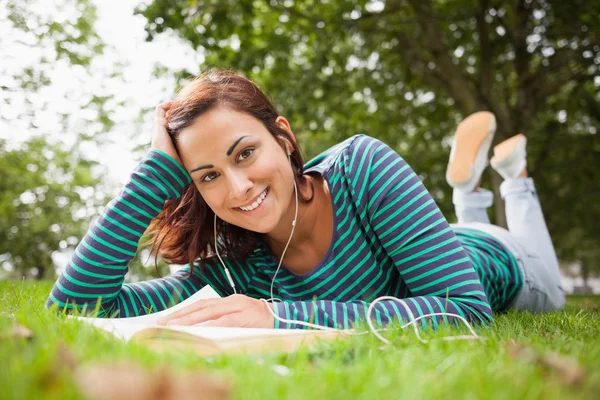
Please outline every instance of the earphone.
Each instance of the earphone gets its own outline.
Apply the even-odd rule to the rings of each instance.
[[[440,338],[440,340],[485,340],[477,334],[467,320],[459,315],[445,312],[425,314],[415,318],[411,310],[403,299],[390,296],[381,296],[373,301],[369,306],[367,312],[366,317],[369,328],[374,335],[386,344],[391,342],[378,333],[383,329],[376,329],[372,321],[371,317],[375,304],[381,301],[388,300],[392,300],[401,304],[405,309],[411,320],[411,321],[401,326],[402,329],[412,325],[417,338],[423,343],[429,342],[421,338],[416,322],[423,318],[443,315],[457,318],[463,322],[471,332],[471,336],[466,335],[446,337]],[[329,327],[297,320],[290,320],[279,317],[270,306],[268,302],[281,301],[274,298],[274,283],[283,261],[285,254],[293,236],[296,224],[298,213],[298,191],[296,182],[294,178],[295,206],[295,212],[290,235],[280,258],[279,263],[272,280],[270,288],[270,299],[261,299],[273,317],[281,322],[292,324],[300,325],[321,330],[333,331],[337,331],[348,334],[348,331]],[[223,267],[229,282],[235,294],[237,294],[234,282],[226,265],[219,254],[217,242],[217,217],[215,213],[214,222],[214,235],[215,251]],[[288,159],[291,165],[291,151],[287,142],[285,146]]]
[[[298,213],[298,199],[297,186],[295,180],[293,180],[294,184],[295,196],[296,201],[295,212],[294,218],[292,222],[292,231],[280,259],[280,262],[276,271],[274,278],[271,283],[270,294],[271,292],[271,301],[273,301],[273,286],[275,278],[281,266],[282,261],[286,251],[291,241],[296,224],[297,217]],[[223,266],[225,273],[230,284],[235,294],[237,294],[235,284],[227,267],[220,255],[218,250],[217,237],[217,216],[215,213],[214,218],[214,242],[215,250],[216,254],[220,261]],[[286,142],[285,144],[286,151],[288,159],[291,165],[291,151],[288,144]],[[271,310],[269,306],[269,310]]]

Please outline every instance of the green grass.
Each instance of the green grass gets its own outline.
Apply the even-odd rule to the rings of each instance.
[[[178,374],[198,370],[214,372],[230,381],[234,387],[234,399],[312,399],[452,398],[541,399],[596,398],[600,392],[600,297],[570,297],[565,311],[542,315],[514,312],[497,316],[495,325],[489,328],[478,328],[478,333],[487,338],[484,342],[456,341],[434,341],[426,345],[419,342],[410,330],[396,330],[392,335],[393,345],[385,346],[371,335],[355,336],[341,342],[320,344],[310,352],[302,350],[294,354],[278,354],[263,356],[216,356],[202,359],[189,352],[173,351],[160,354],[134,344],[125,344],[77,321],[54,315],[43,307],[52,283],[0,282],[0,399],[81,398],[70,372],[61,366],[60,348],[66,348],[74,357],[78,366],[99,362],[130,360],[149,370],[164,366]],[[566,383],[562,374],[534,360],[509,356],[505,344],[511,339],[530,347],[540,354],[555,351],[578,362],[586,372],[584,380],[575,386]],[[30,341],[8,337],[7,331],[15,320],[32,330],[35,338]],[[427,338],[438,338],[451,332],[429,332],[424,333]],[[281,364],[289,369],[289,374],[283,375],[274,372]]]

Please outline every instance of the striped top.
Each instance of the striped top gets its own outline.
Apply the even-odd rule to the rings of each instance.
[[[347,328],[364,318],[370,302],[383,295],[404,298],[404,304],[392,301],[378,302],[373,317],[377,323],[411,320],[405,306],[416,316],[436,312],[447,312],[461,315],[471,322],[487,324],[492,321],[492,309],[503,310],[510,306],[522,283],[515,259],[497,240],[478,231],[461,230],[457,236],[418,177],[398,154],[379,140],[358,134],[329,149],[306,164],[306,173],[320,173],[328,183],[334,214],[334,231],[329,250],[319,264],[306,274],[297,275],[282,267],[274,284],[274,296],[283,301],[274,303],[274,312],[283,318],[315,323],[332,327]],[[189,266],[167,277],[136,283],[124,284],[128,263],[135,254],[140,237],[167,200],[180,195],[191,180],[185,169],[164,153],[153,148],[137,167],[123,190],[104,210],[77,247],[68,265],[55,284],[46,304],[70,308],[101,302],[101,315],[135,316],[161,310],[182,301],[206,285],[210,285],[220,296],[233,294],[219,259],[202,260],[189,278],[184,278],[189,272]],[[246,260],[225,259],[239,293],[255,298],[269,298],[271,284],[278,262],[265,244],[261,243]],[[282,323],[275,319],[275,328],[302,328],[302,325]],[[434,317],[433,326],[446,319]]]
[[[487,233],[479,230],[460,227],[452,227],[455,233],[465,249],[482,282],[486,294],[493,310],[499,312],[508,310],[514,302],[523,285],[522,273],[514,256],[500,241]]]

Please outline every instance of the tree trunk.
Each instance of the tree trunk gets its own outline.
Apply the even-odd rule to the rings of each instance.
[[[505,205],[504,201],[501,197],[499,188],[501,183],[502,183],[503,179],[498,173],[491,169],[490,170],[492,181],[492,187],[494,194],[494,209],[495,219],[494,224],[503,228],[507,228],[507,223],[505,209]]]
[[[36,276],[35,275],[35,280],[39,281],[43,280],[46,274],[46,269],[41,267],[38,267],[38,272]]]
[[[492,189],[494,193],[494,211],[495,219],[494,224],[507,229],[507,223],[505,209],[505,204],[500,194],[500,185],[503,181],[503,178],[495,171],[490,166],[489,170],[491,175]],[[505,140],[514,134],[509,134],[512,128],[512,122],[509,115],[505,113],[499,115],[495,113],[497,124],[497,128],[494,139],[493,146]],[[500,111],[501,107],[494,107]]]
[[[589,293],[590,292],[589,281],[588,282],[590,275],[590,270],[587,257],[584,257],[580,260],[581,264],[581,276],[583,281],[583,285],[585,293]]]

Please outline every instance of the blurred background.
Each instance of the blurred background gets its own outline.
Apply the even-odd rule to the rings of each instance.
[[[149,148],[154,106],[173,97],[181,85],[209,67],[231,68],[257,82],[290,121],[307,158],[356,133],[367,133],[391,145],[413,166],[449,220],[454,221],[449,187],[444,178],[451,137],[460,119],[478,110],[491,110],[498,120],[496,143],[522,131],[528,138],[528,169],[535,180],[547,222],[561,262],[565,289],[571,292],[600,292],[600,1],[498,0],[351,0],[206,0],[0,0],[0,279],[55,279],[91,222],[126,181],[131,171]],[[130,265],[129,282],[157,276],[153,259],[142,249]],[[499,225],[505,225],[503,204],[497,193],[501,178],[489,169],[483,185],[494,189],[497,199],[490,217]],[[169,273],[169,267],[159,263],[160,274]]]

